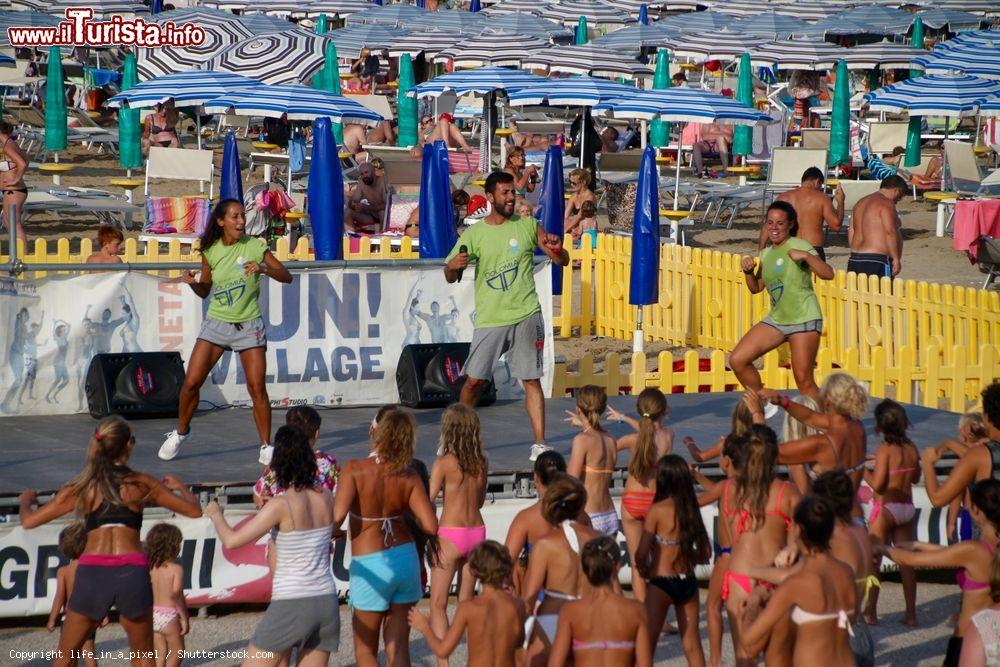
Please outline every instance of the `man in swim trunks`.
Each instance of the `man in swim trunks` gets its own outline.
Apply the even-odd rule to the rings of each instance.
[[[358,181],[348,194],[344,218],[345,229],[363,233],[376,233],[380,230],[385,211],[386,199],[386,188],[381,178],[377,176],[374,166],[369,162],[364,162],[359,165],[358,172]]]
[[[803,172],[800,186],[781,194],[776,200],[789,202],[797,211],[799,228],[797,237],[809,243],[817,252],[820,258],[826,261],[826,255],[823,247],[824,239],[824,223],[833,231],[841,231],[843,223],[845,194],[841,188],[837,188],[833,204],[823,191],[824,174],[819,168],[811,167]],[[767,232],[762,224],[758,248],[762,251],[767,244]]]
[[[851,252],[847,271],[865,275],[895,277],[900,272],[903,241],[901,230],[901,223],[896,206],[908,190],[907,182],[898,175],[891,175],[881,181],[880,190],[863,198],[854,206],[848,236]]]

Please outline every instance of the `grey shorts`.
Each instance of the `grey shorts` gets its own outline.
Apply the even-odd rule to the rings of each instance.
[[[228,323],[206,316],[203,322],[198,338],[223,349],[238,352],[260,347],[266,347],[267,342],[265,326],[261,317],[241,323]]]
[[[337,595],[333,593],[314,597],[278,600],[271,601],[264,616],[259,623],[251,639],[251,644],[260,650],[282,653],[294,647],[324,651],[335,652],[339,649],[340,639],[340,620]]]
[[[471,378],[483,380],[492,378],[495,365],[504,352],[508,352],[508,362],[511,376],[523,380],[539,379],[543,376],[544,356],[545,326],[541,312],[536,312],[518,323],[506,326],[475,329],[468,358],[462,370],[462,374]]]
[[[823,320],[819,319],[811,320],[803,323],[786,325],[775,323],[768,315],[761,320],[762,323],[772,327],[780,332],[786,339],[793,335],[803,333],[816,332],[821,333],[823,326]]]

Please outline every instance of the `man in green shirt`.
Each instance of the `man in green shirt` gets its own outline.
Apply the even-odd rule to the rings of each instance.
[[[533,276],[535,247],[539,248],[557,265],[566,266],[570,260],[559,236],[546,233],[533,217],[514,216],[516,192],[513,175],[496,170],[487,177],[484,190],[492,211],[482,220],[466,230],[448,256],[444,272],[448,283],[459,282],[470,261],[476,262],[475,287],[476,318],[473,339],[463,373],[467,378],[462,390],[460,402],[474,407],[500,356],[507,351],[511,374],[521,380],[525,390],[525,406],[535,435],[530,458],[533,462],[539,454],[551,448],[545,445],[544,397],[540,382],[543,372],[545,329]]]

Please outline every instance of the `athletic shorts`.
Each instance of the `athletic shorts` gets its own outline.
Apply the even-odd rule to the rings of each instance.
[[[89,565],[80,563],[77,568],[73,590],[67,607],[73,611],[98,621],[106,617],[113,606],[126,619],[137,619],[150,611],[153,605],[152,586],[148,567],[129,565],[106,566],[102,565]]]
[[[768,315],[761,320],[761,322],[779,331],[786,339],[793,335],[803,333],[816,332],[821,333],[823,326],[823,319],[817,319],[797,324],[781,324],[775,323]]]
[[[360,611],[386,612],[392,604],[414,604],[423,597],[420,572],[420,563],[414,543],[410,542],[393,548],[360,556],[352,556],[349,566],[350,584],[350,605]]]
[[[265,326],[261,317],[241,323],[229,323],[205,316],[198,338],[223,349],[237,352],[266,346],[267,342]]]
[[[501,355],[506,351],[511,376],[523,380],[539,379],[543,376],[544,355],[545,325],[541,312],[536,312],[518,323],[506,326],[482,328],[475,328],[468,358],[462,370],[462,374],[475,379],[486,380],[492,378],[494,368]]]
[[[881,277],[891,277],[891,258],[886,255],[871,253],[851,253],[847,267],[847,271],[859,274]]]
[[[293,647],[332,652],[339,650],[340,638],[340,620],[337,595],[333,593],[313,597],[289,599],[272,600],[251,639],[251,643],[255,648],[276,653],[283,653]]]

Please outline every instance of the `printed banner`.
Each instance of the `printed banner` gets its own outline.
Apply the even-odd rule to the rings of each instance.
[[[289,286],[263,279],[260,300],[268,335],[268,394],[275,408],[299,404],[334,405],[369,405],[398,401],[394,372],[403,346],[411,343],[471,342],[476,312],[471,271],[460,284],[448,285],[439,266],[421,268],[370,268],[317,270],[297,273]],[[85,375],[94,354],[114,352],[179,351],[186,361],[196,340],[208,302],[198,298],[186,284],[141,273],[107,272],[29,280],[0,279],[0,398],[0,415],[50,415],[86,412]],[[234,353],[225,353],[202,388],[201,398],[216,404],[250,405],[242,369]],[[546,325],[544,390],[550,395],[553,363],[551,273],[546,262],[536,265],[535,280]],[[502,358],[494,372],[500,398],[517,398],[523,391]]]

